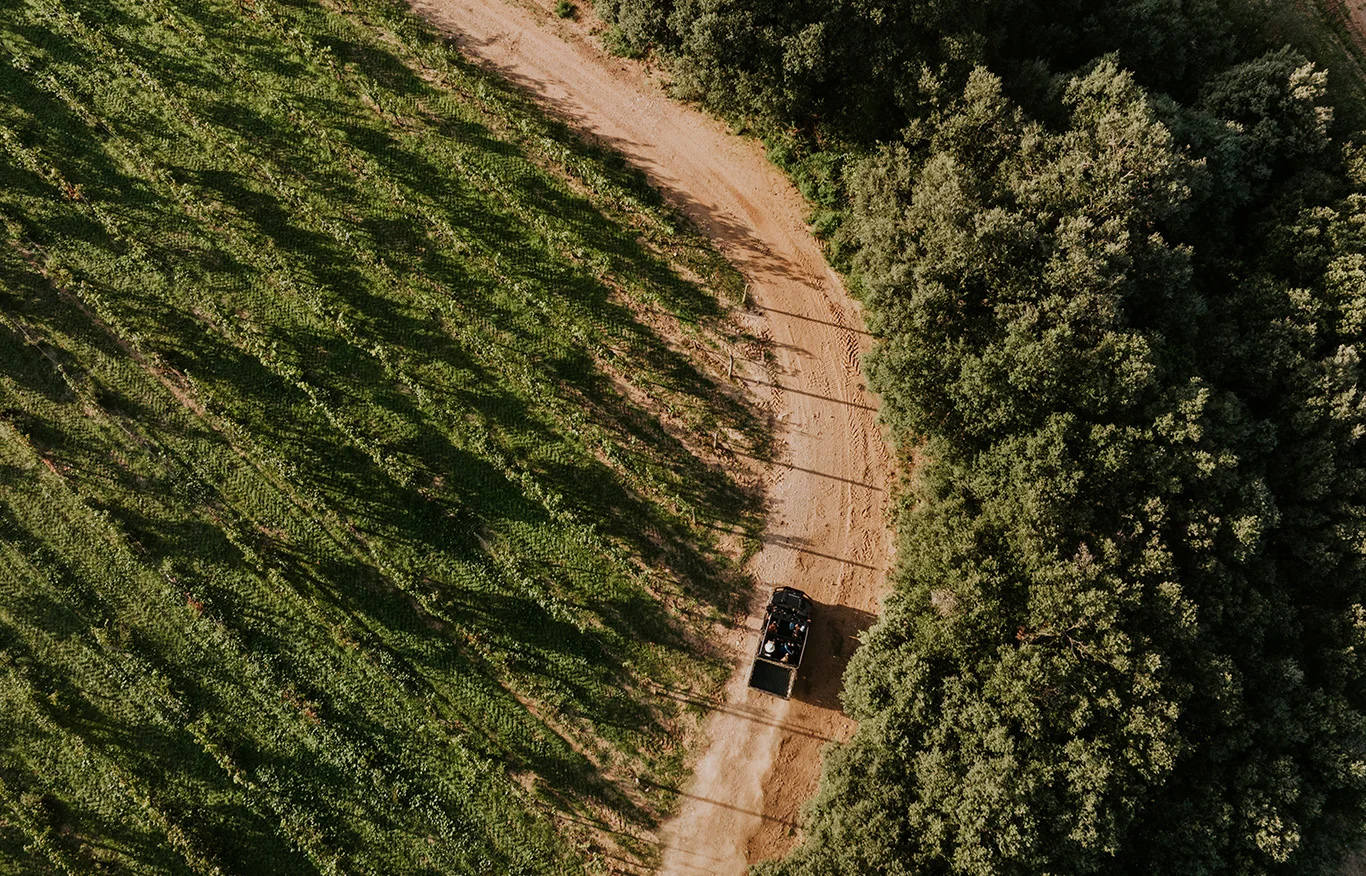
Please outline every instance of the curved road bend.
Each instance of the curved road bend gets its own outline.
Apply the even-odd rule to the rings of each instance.
[[[873,621],[892,547],[885,518],[891,454],[875,421],[876,401],[864,390],[859,358],[869,345],[860,313],[806,228],[804,201],[752,140],[742,139],[699,111],[668,99],[640,65],[602,53],[582,26],[554,18],[545,5],[526,7],[499,0],[413,0],[415,9],[458,38],[465,52],[530,90],[552,110],[621,152],[708,232],[748,280],[758,313],[755,331],[771,339],[771,363],[737,363],[737,371],[760,402],[776,414],[779,461],[768,470],[769,529],[751,570],[763,586],[794,585],[810,593],[818,607],[795,699],[786,702],[747,690],[748,653],[757,637],[758,615],[730,640],[737,668],[726,689],[726,702],[712,710],[705,725],[708,738],[677,816],[663,828],[662,873],[741,874],[750,863],[785,852],[795,840],[799,806],[816,791],[821,747],[828,740],[849,738],[854,724],[839,711],[840,676],[858,633]]]

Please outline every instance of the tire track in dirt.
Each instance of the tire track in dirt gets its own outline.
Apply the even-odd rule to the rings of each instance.
[[[758,639],[758,605],[742,629],[718,630],[718,637],[731,651],[737,669],[706,720],[707,746],[699,755],[676,817],[662,829],[662,871],[673,874],[741,874],[749,863],[787,851],[795,840],[799,807],[817,788],[822,744],[850,736],[854,724],[839,710],[840,677],[860,633],[874,618],[889,561],[891,538],[885,523],[891,455],[874,420],[877,404],[864,390],[858,359],[870,344],[857,305],[847,296],[806,227],[803,200],[753,141],[741,139],[698,111],[669,100],[641,64],[608,56],[599,49],[584,26],[552,17],[549,0],[527,0],[527,6],[501,0],[412,0],[416,10],[455,36],[466,53],[533,93],[546,107],[626,156],[713,238],[750,283],[752,332],[766,339],[766,356],[735,357],[736,373],[758,403],[776,414],[778,450],[767,478],[770,526],[750,570],[763,586],[800,586],[817,602],[817,612],[795,698],[786,702],[752,692],[746,686],[750,650]]]

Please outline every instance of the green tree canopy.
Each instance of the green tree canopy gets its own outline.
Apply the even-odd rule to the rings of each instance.
[[[677,0],[652,21],[653,39],[699,99],[785,133],[780,156],[837,217],[822,221],[880,340],[866,367],[896,441],[924,450],[898,516],[900,544],[892,594],[845,675],[845,707],[861,724],[853,740],[830,750],[803,844],[787,859],[759,867],[764,874],[1292,874],[1332,872],[1366,819],[1366,469],[1360,359],[1366,311],[1366,153],[1334,141],[1323,73],[1292,49],[1263,46],[1215,0],[1113,0],[1074,2],[768,4],[765,0]],[[638,0],[610,0],[625,31]]]

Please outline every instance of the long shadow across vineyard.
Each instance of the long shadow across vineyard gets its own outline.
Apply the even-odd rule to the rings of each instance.
[[[718,673],[696,632],[743,602],[745,585],[715,532],[736,542],[761,531],[760,501],[688,436],[724,433],[762,457],[765,423],[658,332],[667,325],[699,351],[728,341],[716,292],[731,275],[633,173],[540,118],[385,0],[356,0],[363,17],[306,3],[38,0],[0,19],[0,219],[0,561],[0,711],[15,717],[0,732],[0,800],[18,820],[0,827],[0,869],[16,862],[78,872],[96,861],[163,870],[319,873],[353,861],[376,872],[573,871],[573,857],[541,807],[626,838],[655,825],[662,811],[624,775],[677,781],[682,708],[641,693],[648,682],[701,686]]]

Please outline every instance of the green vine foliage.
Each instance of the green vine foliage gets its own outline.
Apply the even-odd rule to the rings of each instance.
[[[707,352],[732,341],[720,300],[735,299],[739,278],[622,163],[590,148],[463,59],[400,2],[327,3],[31,0],[0,10],[0,873],[571,873],[600,868],[607,855],[650,862],[652,833],[683,773],[686,695],[705,696],[726,672],[698,635],[743,600],[745,582],[717,531],[741,541],[762,529],[759,501],[688,434],[726,434],[745,453],[764,455],[762,422],[707,375]],[[655,327],[671,324],[699,353],[685,357]]]

